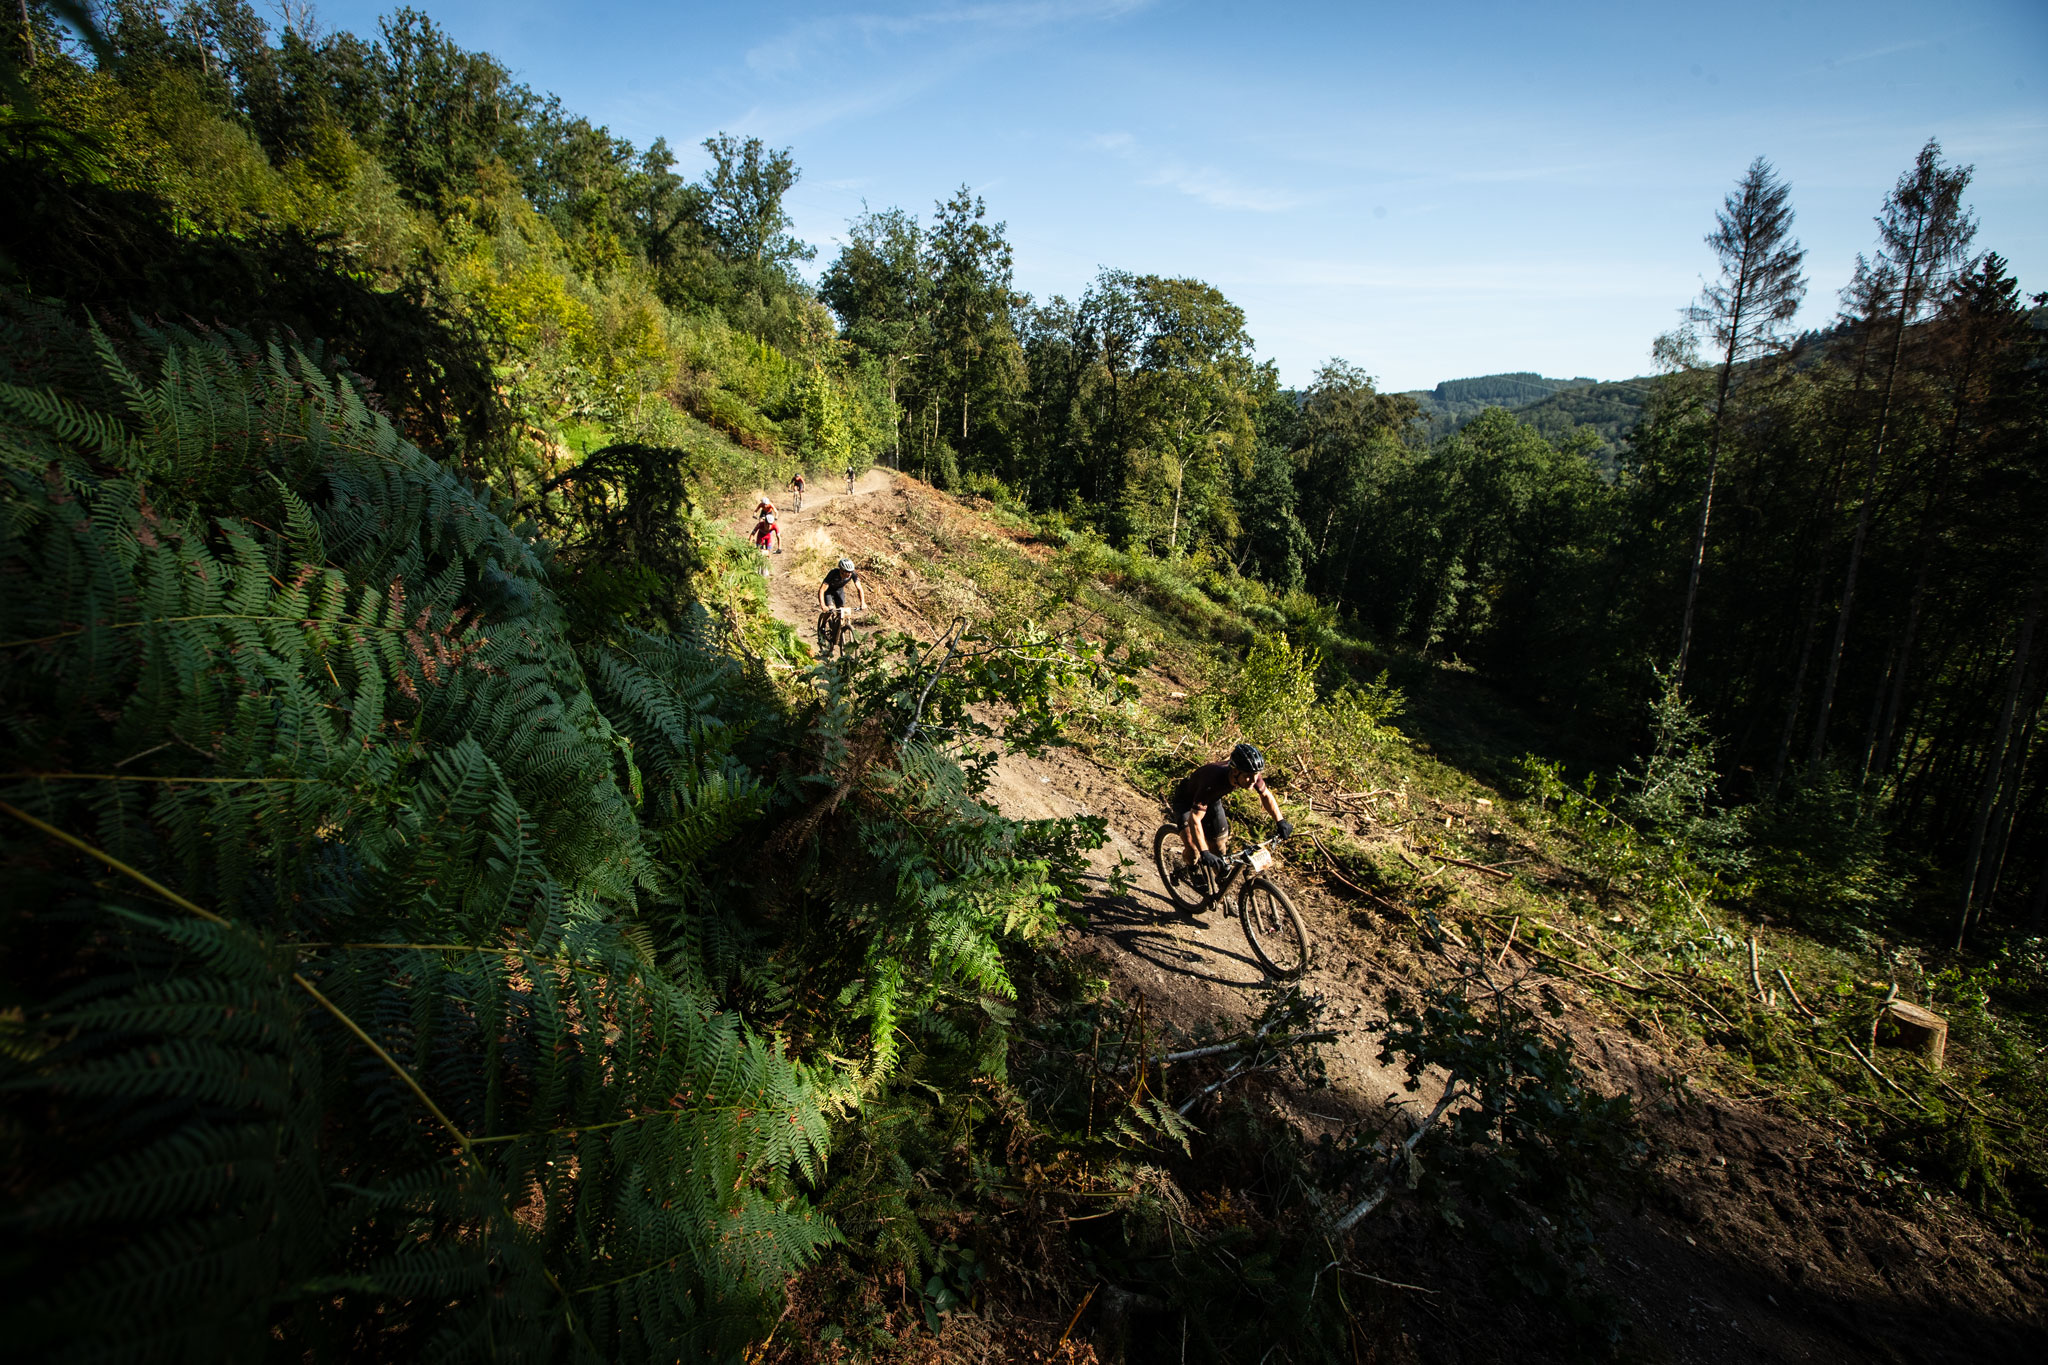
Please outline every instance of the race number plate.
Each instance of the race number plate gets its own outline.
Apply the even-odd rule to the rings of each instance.
[[[1250,858],[1250,866],[1255,870],[1262,870],[1270,866],[1273,861],[1271,853],[1262,847],[1253,851]]]

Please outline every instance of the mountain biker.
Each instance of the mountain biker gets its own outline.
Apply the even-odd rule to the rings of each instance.
[[[769,549],[772,538],[775,554],[782,553],[779,530],[774,513],[770,510],[767,514],[759,516],[752,530],[752,538],[757,547],[765,553]]]
[[[845,474],[847,485],[847,490],[850,495],[854,491],[856,474],[854,467],[850,464],[846,467]]]
[[[859,598],[859,610],[865,612],[868,608],[865,596],[865,589],[853,561],[848,558],[841,558],[834,569],[824,577],[818,590],[818,607],[822,619],[828,609],[840,609],[846,606],[845,591],[848,586],[855,588]]]
[[[1223,802],[1231,792],[1248,787],[1254,789],[1268,815],[1276,821],[1281,838],[1292,836],[1294,826],[1282,816],[1278,803],[1263,779],[1265,760],[1260,750],[1248,743],[1238,743],[1224,761],[1210,763],[1194,770],[1176,786],[1170,798],[1173,814],[1180,826],[1185,846],[1183,873],[1198,864],[1219,871],[1225,866],[1222,855],[1227,848],[1229,825]]]
[[[757,518],[764,518],[772,522],[776,519],[776,508],[772,501],[764,494],[757,503],[754,511]]]
[[[793,476],[787,487],[795,492],[799,505],[801,502],[803,493],[805,489],[805,477],[800,469]]]

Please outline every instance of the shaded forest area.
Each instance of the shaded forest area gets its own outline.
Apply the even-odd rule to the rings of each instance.
[[[1884,201],[1827,329],[1788,334],[1809,280],[1787,188],[1761,158],[1734,184],[1707,238],[1720,272],[1638,381],[1556,381],[1530,405],[1475,379],[1421,402],[1334,358],[1297,391],[1259,359],[1242,310],[1204,281],[1106,269],[1071,299],[1018,292],[1006,227],[965,187],[931,210],[867,212],[811,284],[783,200],[801,174],[792,151],[720,133],[693,181],[665,142],[635,148],[402,8],[368,40],[295,14],[274,32],[244,0],[28,4],[0,18],[0,641],[8,914],[0,992],[13,1338],[37,1356],[215,1359],[236,1354],[731,1358],[771,1337],[794,1283],[874,1310],[859,1351],[885,1355],[983,1292],[977,1209],[1041,1238],[1065,1288],[1119,1278],[1182,1313],[1183,1350],[1230,1360],[1262,1333],[1301,1359],[1356,1356],[1360,1319],[1310,1311],[1334,1249],[1289,1232],[1405,1188],[1451,1227],[1483,1215],[1537,1359],[1615,1351],[1626,1337],[1588,1284],[1599,1183],[1639,1152],[1626,1096],[1592,1096],[1539,1009],[1506,994],[1410,993],[1382,1025],[1391,1066],[1466,1068],[1476,1102],[1436,1133],[1312,1146],[1250,1105],[1212,1108],[1205,1136],[1145,1087],[1154,1023],[1061,953],[1101,819],[1008,820],[987,799],[994,752],[1182,729],[1213,745],[1247,734],[1335,787],[1362,792],[1452,763],[1517,800],[1602,916],[1617,904],[1672,942],[1708,911],[1839,951],[1836,1027],[1853,1047],[1872,972],[1959,1004],[1957,1078],[1909,1074],[1915,1116],[1880,1129],[1902,1177],[1972,1204],[2036,1250],[2048,1168],[2036,1141],[2048,996],[2048,640],[2043,310],[1974,231],[1965,168],[1930,141]],[[716,518],[736,494],[881,463],[987,508],[1046,559],[943,652],[906,634],[827,667],[766,611],[749,553]],[[1657,1017],[1776,1066],[1790,1019],[1735,1014]],[[1201,695],[1142,699],[1134,678],[1170,650]],[[1313,1002],[1276,992],[1268,1025],[1313,1034]],[[1363,853],[1333,869],[1426,907],[1434,889],[1374,880]],[[1404,690],[1428,756],[1391,727]],[[1048,1331],[1013,1353],[1078,1350]],[[1094,625],[1050,627],[1083,598]]]

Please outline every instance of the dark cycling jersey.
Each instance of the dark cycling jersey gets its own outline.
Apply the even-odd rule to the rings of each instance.
[[[1175,812],[1184,813],[1197,806],[1214,808],[1230,793],[1236,789],[1232,782],[1233,766],[1227,762],[1216,762],[1198,768],[1176,786],[1172,794],[1171,803]],[[1253,776],[1250,790],[1262,793],[1266,790],[1263,774]]]
[[[823,583],[828,601],[835,606],[845,606],[844,594],[847,587],[859,582],[859,573],[835,568],[826,575]]]

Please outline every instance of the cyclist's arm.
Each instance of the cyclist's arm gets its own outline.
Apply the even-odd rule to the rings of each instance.
[[[1191,807],[1184,819],[1184,829],[1188,832],[1189,841],[1198,854],[1210,852],[1203,827],[1207,806],[1202,803]]]
[[[864,581],[856,579],[855,584],[859,599],[860,605],[860,610],[865,613],[868,609],[868,605],[865,594]]]
[[[1259,794],[1263,806],[1267,813],[1276,823],[1284,818],[1276,798],[1269,787],[1262,789]]]

